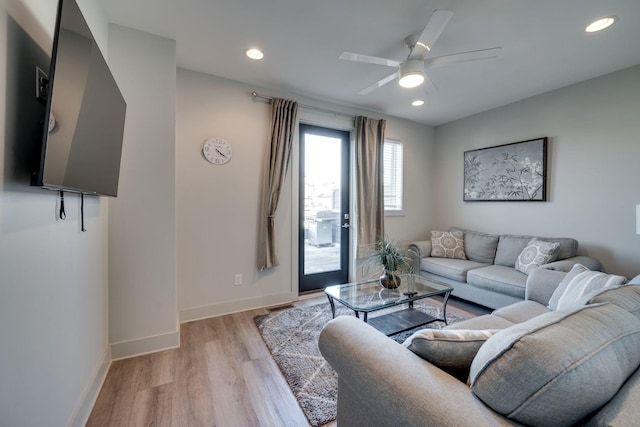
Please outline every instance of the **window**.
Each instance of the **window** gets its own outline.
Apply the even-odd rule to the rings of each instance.
[[[399,142],[394,142],[386,140],[383,145],[383,157],[384,193],[384,207],[385,211],[400,212],[403,208],[403,145]]]

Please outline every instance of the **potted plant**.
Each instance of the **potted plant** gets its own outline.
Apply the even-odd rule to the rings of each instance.
[[[365,262],[365,265],[370,266],[381,267],[383,270],[380,280],[381,285],[389,289],[395,289],[399,287],[401,282],[400,274],[405,273],[409,273],[413,270],[412,265],[412,259],[404,254],[401,250],[395,243],[385,238],[384,238],[375,243],[375,248]]]

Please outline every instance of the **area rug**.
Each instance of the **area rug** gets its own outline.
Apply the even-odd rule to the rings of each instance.
[[[266,315],[256,316],[254,320],[262,337],[276,362],[286,379],[310,424],[314,427],[320,426],[336,419],[337,409],[337,375],[321,355],[317,345],[320,332],[324,325],[332,318],[329,302],[320,304],[298,308],[293,307],[275,310]],[[416,301],[414,307],[437,318],[441,317],[440,308],[423,301]],[[336,302],[336,315],[353,315],[353,311]],[[401,343],[415,331],[411,330],[390,337],[396,341]],[[441,329],[445,322],[437,321],[415,329],[430,328]],[[451,324],[464,319],[447,312],[447,322]]]

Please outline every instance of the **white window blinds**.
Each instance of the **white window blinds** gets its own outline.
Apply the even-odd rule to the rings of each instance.
[[[386,140],[383,145],[384,165],[383,163],[384,181],[384,207],[386,211],[401,211],[403,207],[403,143]]]

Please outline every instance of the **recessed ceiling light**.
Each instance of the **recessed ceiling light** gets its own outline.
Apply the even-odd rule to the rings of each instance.
[[[585,28],[585,32],[595,32],[603,30],[609,27],[615,23],[618,17],[614,16],[607,16],[609,17],[600,18],[594,21]]]
[[[262,51],[256,48],[251,48],[246,51],[246,55],[250,58],[256,60],[263,59],[264,55]]]
[[[420,106],[424,105],[424,101],[419,99],[418,100],[414,100],[411,104],[413,106]]]

